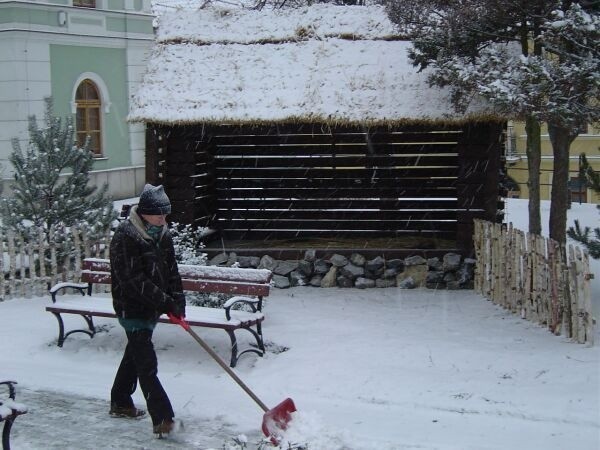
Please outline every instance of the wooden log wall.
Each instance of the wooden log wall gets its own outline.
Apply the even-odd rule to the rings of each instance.
[[[565,252],[555,241],[541,236],[523,232],[512,227],[480,220],[476,220],[474,238],[476,256],[475,287],[476,291],[493,302],[528,320],[547,327],[553,334],[566,336],[580,343],[593,344],[594,322],[591,303],[590,282],[591,276],[588,255],[577,246],[569,245]]]
[[[249,239],[253,240],[328,237],[367,239],[371,237],[423,237],[456,241],[457,247],[468,252],[472,247],[473,218],[496,221],[501,150],[502,124],[485,123],[457,126],[387,128],[333,127],[322,124],[304,124],[261,126],[204,126],[172,127],[148,126],[147,182],[164,184],[173,204],[172,221],[211,227],[219,230],[226,239]]]

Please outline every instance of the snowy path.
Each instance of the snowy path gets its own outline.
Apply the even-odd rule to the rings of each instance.
[[[223,448],[224,441],[235,435],[222,418],[217,417],[212,421],[204,420],[200,422],[191,417],[177,416],[184,422],[184,430],[169,439],[156,439],[151,432],[151,422],[147,416],[138,420],[133,419],[113,418],[108,415],[108,401],[68,393],[20,389],[18,400],[28,406],[29,412],[15,421],[11,435],[11,447],[17,450],[62,449],[96,450],[100,448],[107,449],[196,449]],[[254,440],[259,440],[257,435]]]

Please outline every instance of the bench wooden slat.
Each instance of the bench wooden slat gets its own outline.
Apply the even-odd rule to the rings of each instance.
[[[99,272],[88,270],[82,270],[81,281],[85,283],[100,284],[111,284],[111,276],[110,272]]]
[[[270,288],[268,285],[259,285],[239,282],[221,281],[199,280],[182,279],[183,290],[211,293],[209,292],[215,292],[239,295],[244,295],[267,296],[269,292]]]
[[[186,321],[192,326],[227,328],[233,329],[238,328],[242,325],[253,325],[264,320],[264,314],[260,313],[251,313],[244,311],[231,311],[232,320],[227,320],[222,309],[196,306],[187,307],[188,311],[186,317]],[[51,312],[79,314],[110,318],[116,318],[112,303],[111,297],[98,297],[66,296],[49,307],[45,307],[47,311]],[[161,323],[171,323],[166,315],[162,315],[159,320]]]
[[[211,293],[216,292],[229,294],[242,295],[267,296],[271,286],[267,284],[257,284],[249,282],[236,282],[228,280],[223,281],[219,280],[200,280],[196,279],[182,278],[182,286],[184,290],[190,291]],[[101,284],[111,284],[111,277],[110,273],[104,272],[95,272],[88,270],[83,270],[81,279],[84,283]]]
[[[272,276],[272,272],[265,269],[246,269],[215,266],[202,266],[179,264],[178,266],[179,272],[182,278],[209,280],[213,280],[263,284],[269,284]],[[84,259],[83,272],[91,272],[106,273],[110,274],[110,261],[106,259]]]

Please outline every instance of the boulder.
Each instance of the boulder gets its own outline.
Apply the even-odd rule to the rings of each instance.
[[[362,277],[358,277],[355,282],[354,285],[356,288],[361,289],[371,288],[375,287],[375,282],[374,280]]]
[[[272,279],[275,287],[281,289],[285,289],[290,287],[290,282],[288,278],[288,277],[283,276],[274,274]]]

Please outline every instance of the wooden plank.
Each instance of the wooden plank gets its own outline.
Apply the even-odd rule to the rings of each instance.
[[[208,196],[206,198],[196,198],[192,204],[188,201],[171,200],[172,212],[168,218],[170,222],[175,222],[185,224],[189,224],[193,223],[198,219],[206,218],[207,222],[214,214],[216,203],[212,197]]]
[[[458,178],[458,168],[436,168],[418,167],[397,169],[393,168],[350,168],[348,169],[341,167],[335,169],[327,168],[306,168],[298,167],[276,168],[216,168],[216,177],[233,177],[243,179],[247,177],[256,178],[274,178],[289,177],[312,178],[334,177],[338,176],[347,178],[348,177],[370,178],[377,176],[387,178],[422,178],[424,181],[434,177],[445,177],[450,178],[452,182]]]
[[[325,188],[329,189],[344,188],[379,188],[384,189],[395,188],[399,190],[417,190],[423,188],[451,191],[456,192],[456,186],[449,183],[447,179],[423,179],[417,186],[413,181],[404,179],[375,177],[366,179],[362,178],[345,177],[313,178],[292,178],[288,177],[272,178],[227,178],[215,179],[207,175],[207,183],[214,180],[217,189],[237,189],[241,188],[250,189],[267,189],[278,188],[282,189],[311,188]],[[463,185],[461,189],[470,189],[471,185]]]
[[[110,273],[110,261],[105,259],[93,258],[85,258],[82,266],[83,270],[95,271],[100,272],[105,272]]]
[[[274,143],[270,145],[252,141],[248,141],[242,145],[225,145],[217,144],[214,149],[214,157],[233,156],[269,156],[312,155],[342,155],[347,154],[351,155],[362,154],[383,155],[388,154],[409,155],[407,154],[426,155],[435,154],[453,156],[457,156],[458,152],[455,142],[441,143],[437,142],[417,143],[412,142],[406,143],[393,142],[385,143],[370,143],[362,142],[358,143],[340,142],[333,144],[329,142],[319,143],[312,142],[306,143]]]
[[[456,194],[452,191],[446,191],[438,189],[432,189],[426,190],[426,188],[406,190],[405,188],[395,189],[361,188],[352,189],[331,187],[330,189],[312,188],[278,189],[216,189],[216,195],[221,200],[225,200],[230,198],[243,199],[267,199],[271,198],[284,199],[314,198],[345,199],[361,199],[386,198],[413,197],[418,192],[422,193],[426,191],[432,197],[440,197],[455,198]],[[427,202],[427,195],[422,199]]]
[[[104,284],[111,284],[111,276],[110,272],[99,272],[86,270],[82,270],[81,281],[85,283]]]
[[[236,219],[226,220],[218,218],[214,225],[220,228],[230,230],[238,229],[249,230],[283,229],[290,230],[306,230],[355,231],[385,231],[392,233],[399,231],[434,231],[438,230],[447,231],[457,230],[457,226],[456,222],[450,219],[447,220],[407,221],[373,220],[356,221],[344,220],[296,220],[276,219]]]
[[[199,292],[218,292],[237,295],[251,295],[264,296],[269,295],[269,285],[259,285],[252,283],[215,281],[203,280],[182,279],[182,285],[184,290]]]
[[[249,145],[272,146],[282,144],[287,144],[291,145],[344,143],[353,144],[386,144],[390,143],[405,144],[438,143],[455,144],[460,139],[461,131],[449,132],[424,132],[388,131],[366,132],[358,130],[348,130],[344,132],[332,132],[292,130],[280,133],[265,133],[260,131],[242,130],[235,134],[230,133],[223,130],[215,130],[211,144],[218,146],[230,146],[235,147]]]
[[[414,186],[404,186],[393,190],[375,189],[366,188],[361,190],[359,189],[337,189],[333,187],[330,189],[292,188],[282,189],[269,189],[217,188],[216,195],[219,199],[238,198],[296,198],[300,197],[337,198],[352,197],[350,198],[364,197],[371,198],[379,196],[383,198],[400,197],[419,198],[456,198],[456,191],[451,188],[433,188]],[[473,206],[479,206],[480,202]]]
[[[343,239],[352,239],[359,243],[363,244],[373,238],[413,238],[454,240],[456,231],[427,230],[417,231],[409,230],[379,231],[381,230],[355,231],[325,230],[265,230],[229,229],[222,232],[223,239],[230,240],[246,240],[250,241],[257,240],[291,240],[295,241],[300,240],[320,238]],[[420,248],[423,244],[416,241],[415,248]],[[432,245],[429,241],[427,245]]]
[[[186,149],[177,149],[171,148],[169,152],[169,163],[180,164],[194,164],[198,162],[206,162],[212,160],[212,156],[207,148],[199,148],[195,151],[189,151]]]
[[[398,221],[427,220],[457,220],[457,211],[449,210],[431,210],[413,211],[391,210],[369,210],[353,211],[316,209],[310,210],[292,210],[288,209],[272,210],[259,209],[253,210],[240,210],[220,209],[217,214],[219,219],[226,220],[240,219],[253,220],[277,220],[281,219],[290,220],[322,220],[326,221],[330,220],[349,221],[376,220],[389,221],[394,220]],[[476,217],[477,213],[473,212],[469,212],[470,218]]]
[[[229,157],[222,158],[216,157],[214,162],[220,170],[231,168],[301,168],[324,167],[351,167],[362,168],[366,166],[391,167],[399,168],[403,167],[412,168],[425,166],[430,167],[447,167],[458,168],[457,159],[454,155],[446,156],[428,155],[408,156],[350,155],[352,156],[310,155],[309,156],[277,157],[266,158],[253,156]],[[181,169],[191,171],[195,170],[195,166],[191,164],[185,165],[177,164]]]
[[[209,184],[215,175],[210,173],[208,179],[205,171],[192,175],[180,176],[172,174],[164,184],[166,188],[183,190],[196,187],[206,185],[208,182]]]
[[[375,199],[296,199],[292,200],[284,199],[255,200],[247,199],[239,199],[223,201],[219,203],[219,208],[232,209],[336,209],[342,210],[347,209],[366,209],[375,208],[388,210],[395,209],[420,209],[424,208],[433,209],[453,209],[457,208],[457,203],[455,199],[438,199],[434,200],[422,199],[409,200],[397,199]]]

